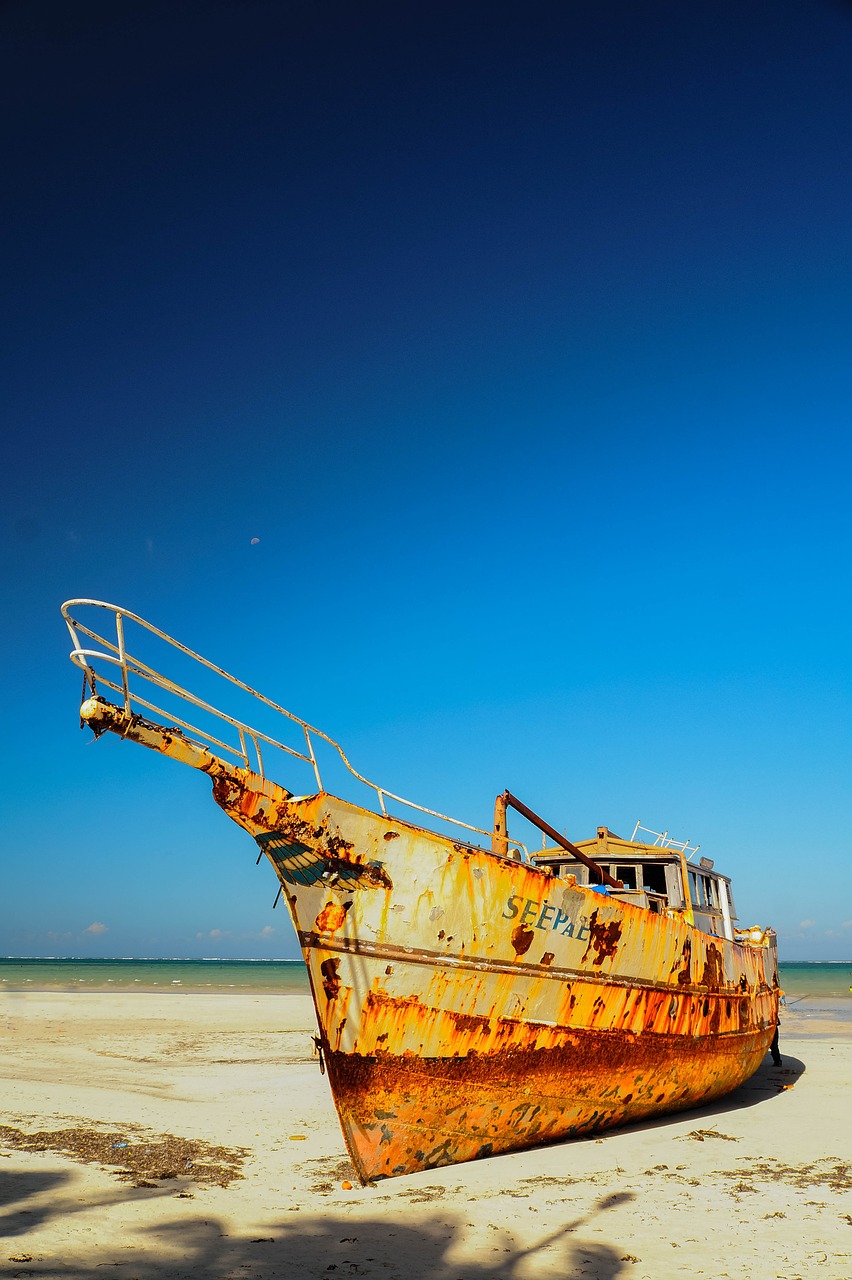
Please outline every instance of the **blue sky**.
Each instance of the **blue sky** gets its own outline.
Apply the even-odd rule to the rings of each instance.
[[[76,723],[78,688],[57,608],[71,595],[110,599],[142,614],[339,738],[364,773],[419,801],[487,826],[495,793],[507,786],[577,840],[602,823],[628,835],[636,820],[692,838],[732,876],[742,923],[774,923],[786,958],[852,959],[849,507],[852,385],[852,6],[839,3],[370,3],[30,3],[3,6],[6,184],[2,576],[6,670],[0,952],[23,955],[296,955],[268,867],[254,869],[254,845],[212,805],[205,780],[115,740],[91,745]]]

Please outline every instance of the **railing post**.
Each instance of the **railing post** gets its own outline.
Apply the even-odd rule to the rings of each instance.
[[[495,798],[494,813],[494,822],[491,845],[492,853],[504,857],[508,857],[507,808],[505,794],[501,793]]]
[[[322,792],[322,783],[320,774],[313,747],[311,736],[307,725],[302,722],[303,731],[308,749],[310,760],[316,779],[318,790]]]
[[[124,710],[128,715],[131,711],[126,656],[123,622],[122,614],[116,610],[116,630],[124,701]]]

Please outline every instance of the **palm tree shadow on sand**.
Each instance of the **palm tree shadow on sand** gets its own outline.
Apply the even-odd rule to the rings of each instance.
[[[392,1280],[513,1280],[554,1274],[600,1280],[617,1280],[635,1260],[622,1249],[604,1242],[587,1242],[583,1233],[609,1209],[633,1200],[633,1193],[617,1193],[599,1199],[588,1214],[565,1222],[530,1246],[518,1247],[509,1231],[495,1225],[474,1258],[466,1244],[467,1224],[448,1215],[406,1225],[404,1221],[303,1214],[264,1228],[263,1236],[227,1236],[218,1220],[197,1218],[150,1229],[156,1239],[148,1249],[101,1248],[96,1256],[75,1264],[28,1254],[20,1257],[21,1271],[8,1274],[55,1280],[89,1280],[94,1273],[130,1280],[227,1280],[240,1275],[256,1280],[341,1280],[345,1277],[372,1277]]]
[[[88,1280],[92,1274],[108,1274],[122,1280],[230,1280],[238,1275],[260,1280],[287,1280],[291,1277],[330,1280],[366,1276],[397,1280],[534,1280],[535,1274],[605,1280],[627,1276],[635,1260],[626,1247],[588,1239],[587,1231],[604,1223],[607,1210],[633,1200],[633,1194],[625,1191],[600,1198],[587,1215],[567,1220],[530,1246],[519,1246],[508,1229],[495,1224],[477,1227],[478,1252],[471,1251],[472,1225],[449,1213],[408,1224],[402,1220],[360,1219],[332,1214],[324,1207],[288,1215],[283,1221],[264,1226],[262,1236],[229,1236],[219,1220],[194,1218],[150,1228],[151,1247],[116,1249],[114,1257],[106,1247],[81,1263],[12,1253],[10,1274],[52,1280]],[[40,1223],[75,1214],[93,1206],[56,1195],[50,1204],[28,1209],[22,1203],[65,1179],[61,1174],[25,1174],[0,1177],[0,1235],[23,1247],[25,1232]],[[628,1128],[649,1129],[692,1121],[699,1125],[769,1100],[799,1080],[806,1068],[800,1060],[785,1055],[780,1068],[766,1060],[753,1077],[731,1094],[708,1105],[656,1118]],[[127,1202],[127,1190],[102,1198],[100,1207]],[[583,1142],[601,1136],[617,1140],[619,1129],[578,1139]],[[500,1157],[492,1158],[497,1186],[500,1181]],[[163,1187],[153,1194],[169,1198],[174,1192]],[[559,1205],[551,1205],[551,1222],[561,1213]]]
[[[48,1191],[55,1194],[58,1187],[70,1181],[71,1175],[65,1172],[1,1170],[0,1175],[0,1239],[9,1239],[23,1234],[53,1215],[50,1209],[43,1206],[37,1208],[21,1207],[33,1197],[37,1197]]]

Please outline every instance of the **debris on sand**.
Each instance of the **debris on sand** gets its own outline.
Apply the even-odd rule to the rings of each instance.
[[[0,1125],[0,1143],[8,1148],[32,1152],[48,1151],[68,1156],[82,1163],[96,1163],[109,1168],[119,1180],[149,1187],[161,1181],[184,1178],[199,1184],[225,1186],[243,1176],[241,1168],[248,1151],[244,1148],[231,1149],[169,1134],[149,1134],[134,1126],[119,1132],[100,1130],[81,1126],[27,1133],[9,1126]]]

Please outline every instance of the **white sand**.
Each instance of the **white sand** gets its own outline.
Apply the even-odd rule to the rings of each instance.
[[[0,1123],[29,1132],[77,1127],[172,1135],[249,1149],[241,1179],[225,1187],[196,1185],[187,1177],[143,1189],[118,1180],[113,1172],[48,1151],[35,1153],[4,1147],[0,1156],[0,1274],[45,1277],[192,1278],[373,1276],[411,1280],[480,1280],[585,1277],[654,1280],[683,1276],[848,1280],[852,1277],[852,1043],[849,1025],[789,1014],[783,1026],[781,1071],[767,1063],[750,1083],[718,1105],[590,1139],[346,1190],[347,1158],[327,1086],[312,1055],[313,1013],[306,996],[4,993],[0,995]],[[720,1136],[688,1137],[697,1130],[715,1130]]]

